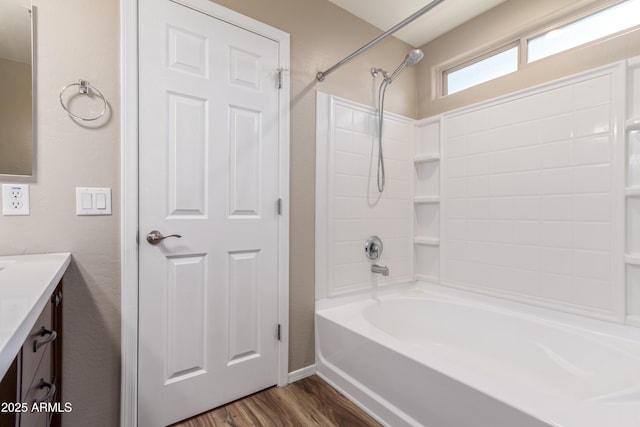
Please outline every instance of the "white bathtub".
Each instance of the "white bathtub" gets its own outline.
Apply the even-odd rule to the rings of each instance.
[[[392,426],[467,427],[640,427],[640,330],[423,283],[405,290],[369,299],[338,304],[329,300],[318,300],[316,314],[317,371],[319,375],[342,391],[384,424]]]

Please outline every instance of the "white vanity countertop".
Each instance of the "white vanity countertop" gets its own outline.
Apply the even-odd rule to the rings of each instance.
[[[70,263],[71,253],[52,253],[45,254],[6,256],[0,256],[0,379],[4,376],[42,311]]]

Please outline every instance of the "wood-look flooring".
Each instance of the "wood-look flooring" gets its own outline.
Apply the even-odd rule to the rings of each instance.
[[[341,394],[317,376],[313,375],[283,387],[273,387],[228,404],[208,412],[173,425],[173,427],[243,427],[247,426],[274,427],[305,427],[309,426],[336,427],[366,427],[379,426],[381,425]]]

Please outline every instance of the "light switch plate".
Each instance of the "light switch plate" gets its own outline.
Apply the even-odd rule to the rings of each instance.
[[[111,215],[111,188],[105,188],[81,187],[76,187],[76,215],[80,216],[87,215],[95,216],[96,215]]]
[[[2,205],[3,215],[8,216],[30,215],[29,190],[29,184],[2,184]]]

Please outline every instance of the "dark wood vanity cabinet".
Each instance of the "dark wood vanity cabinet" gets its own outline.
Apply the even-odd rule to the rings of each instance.
[[[62,282],[59,283],[39,317],[9,370],[0,384],[0,396],[3,407],[0,413],[0,426],[32,427],[61,426],[61,412],[65,409],[61,403],[62,369]]]
[[[53,352],[51,361],[52,365],[53,384],[56,386],[56,394],[54,397],[53,402],[61,406],[62,402],[61,398],[62,394],[62,345],[63,341],[62,308],[62,303],[63,295],[61,282],[57,287],[53,294],[50,302],[52,305],[52,326],[57,333],[57,337],[53,344]],[[61,418],[62,412],[58,411],[52,413],[50,426],[55,427],[61,427]],[[57,409],[62,409],[62,407]]]

